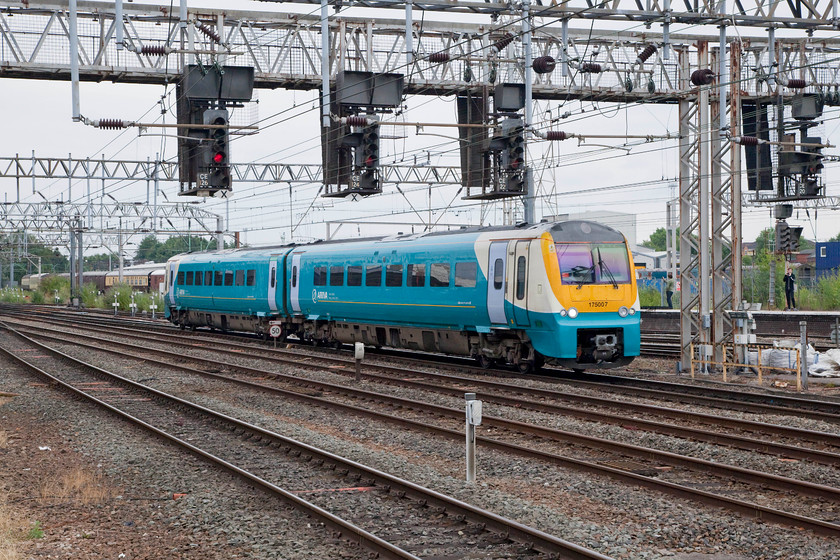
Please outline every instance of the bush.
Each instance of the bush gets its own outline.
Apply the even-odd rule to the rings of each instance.
[[[107,289],[102,299],[104,304],[103,307],[110,309],[113,309],[113,304],[115,301],[115,294],[116,296],[116,302],[120,311],[130,311],[131,295],[133,290],[130,285],[123,283],[121,284],[116,284]]]
[[[661,294],[656,288],[641,288],[639,291],[640,304],[642,308],[661,307]]]
[[[84,307],[89,308],[97,307],[97,299],[99,295],[99,291],[96,285],[92,283],[87,283],[82,285],[81,296],[81,302]]]
[[[70,297],[70,282],[69,278],[54,276],[50,276],[44,278],[41,282],[38,289],[44,296],[45,301],[51,303],[55,302],[56,294],[58,298],[58,303],[69,303]]]
[[[26,303],[26,295],[21,289],[17,288],[5,288],[2,290],[0,290],[0,302],[7,303]]]
[[[836,310],[840,309],[840,275],[837,274],[820,278],[816,285],[811,288],[802,288],[796,292],[796,301],[797,305],[800,309],[813,310]]]
[[[31,303],[40,305],[45,303],[45,298],[44,294],[40,291],[36,291],[31,293],[30,299]]]

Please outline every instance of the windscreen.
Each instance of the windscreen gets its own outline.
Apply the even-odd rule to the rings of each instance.
[[[555,243],[556,251],[563,284],[577,285],[594,284],[625,284],[631,281],[627,249],[625,243],[577,243]]]

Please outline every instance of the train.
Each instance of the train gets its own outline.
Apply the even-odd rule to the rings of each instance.
[[[272,326],[281,328],[283,337],[290,335],[318,344],[362,343],[378,347],[392,347],[472,357],[485,368],[497,363],[510,364],[523,373],[534,371],[547,362],[578,370],[624,366],[640,354],[640,306],[631,254],[623,235],[610,227],[585,220],[508,227],[488,227],[351,240],[328,241],[263,248],[230,249],[179,254],[167,261],[164,291],[166,318],[183,328],[251,331],[267,338]]]
[[[136,291],[162,293],[162,288],[164,284],[165,263],[147,263],[140,265],[136,265],[123,268],[123,278],[122,283],[130,285]],[[94,284],[99,291],[103,291],[112,286],[119,283],[119,271],[83,271],[83,284]],[[21,279],[21,287],[25,290],[37,290],[43,279],[55,275],[48,273],[24,275]],[[69,279],[70,273],[59,273],[57,276]]]

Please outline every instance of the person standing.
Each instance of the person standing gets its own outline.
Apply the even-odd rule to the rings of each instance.
[[[668,308],[673,309],[672,298],[674,291],[674,285],[673,274],[669,271],[665,284],[665,288]]]
[[[795,276],[792,272],[792,268],[788,267],[784,279],[784,286],[787,306],[785,310],[790,310],[795,309],[796,305],[795,298]]]

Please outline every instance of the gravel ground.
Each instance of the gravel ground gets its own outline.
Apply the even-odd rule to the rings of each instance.
[[[24,558],[73,557],[111,558],[126,550],[127,558],[354,558],[354,548],[327,543],[323,531],[245,486],[97,411],[39,384],[3,364],[0,390],[21,394],[0,407],[1,429],[12,436],[6,448],[0,448],[4,492],[19,514],[22,526],[40,519],[46,537],[24,541]],[[811,533],[748,520],[734,514],[540,462],[479,449],[477,485],[463,483],[463,444],[397,429],[376,422],[222,385],[97,353],[62,345],[66,349],[112,370],[303,441],[435,489],[619,559],[826,559],[840,557],[840,543]],[[104,476],[109,486],[120,492],[104,502],[84,506],[94,515],[86,519],[73,500],[55,504],[31,497],[40,479],[75,464]],[[541,419],[562,428],[626,440],[626,429],[508,409],[492,413],[531,422]],[[279,371],[342,383],[348,378],[277,366]],[[462,408],[463,400],[427,394],[427,401]],[[719,447],[683,442],[694,453],[720,454]],[[727,449],[723,462],[744,461],[743,454]],[[375,390],[407,396],[409,390],[375,385]],[[182,499],[171,499],[173,493],[187,493]],[[658,440],[674,439],[643,435]],[[38,451],[47,444],[51,451]]]

